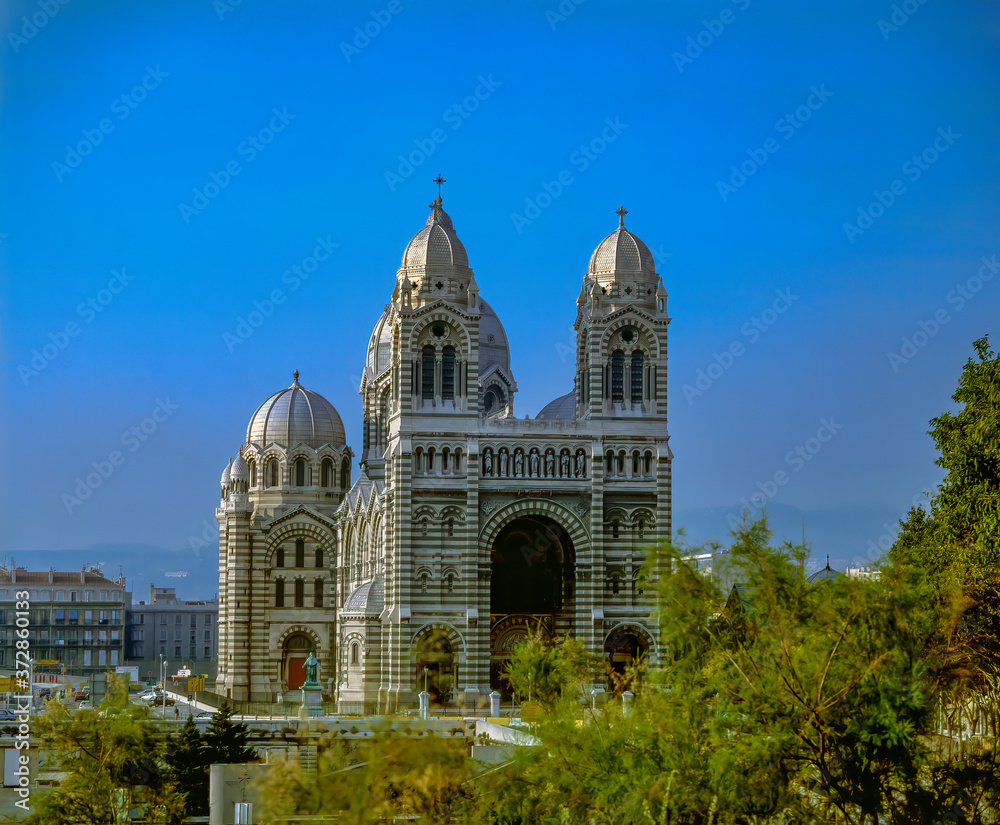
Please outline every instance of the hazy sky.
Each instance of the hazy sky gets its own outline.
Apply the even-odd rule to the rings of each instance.
[[[974,338],[1000,332],[998,197],[1000,6],[985,2],[723,2],[575,3],[263,2],[41,2],[6,3],[2,52],[2,335],[4,463],[0,552],[30,567],[49,567],[44,551],[77,549],[79,562],[100,561],[111,546],[144,546],[142,567],[159,548],[181,558],[214,522],[220,472],[242,442],[252,411],[300,369],[302,383],[335,403],[356,452],[360,444],[359,377],[370,332],[390,294],[403,248],[425,220],[439,171],[446,179],[444,198],[484,296],[506,324],[518,387],[516,414],[530,415],[572,387],[572,329],[576,299],[591,251],[616,226],[619,203],[629,210],[625,223],[654,250],[671,311],[669,381],[676,521],[709,507],[726,514],[757,495],[773,506],[825,514],[853,530],[849,545],[884,532],[869,510],[899,514],[940,478],[926,422],[947,408]],[[857,545],[818,549],[847,560]]]

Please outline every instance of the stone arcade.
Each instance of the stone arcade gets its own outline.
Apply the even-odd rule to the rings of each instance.
[[[319,661],[319,680],[343,712],[386,712],[415,706],[426,678],[432,701],[480,705],[494,688],[509,696],[501,669],[513,646],[533,627],[575,636],[619,669],[635,656],[657,657],[656,634],[638,576],[648,545],[670,533],[671,461],[667,426],[667,295],[647,245],[625,228],[622,208],[617,229],[596,245],[577,300],[575,389],[547,405],[535,419],[514,417],[515,382],[504,326],[481,294],[464,248],[439,195],[424,226],[406,246],[390,299],[371,337],[361,383],[364,425],[358,477],[351,479],[353,458],[339,413],[321,396],[295,381],[266,400],[253,414],[236,458],[224,470],[221,481],[218,693],[236,699],[272,701],[302,686],[305,660],[314,649]]]

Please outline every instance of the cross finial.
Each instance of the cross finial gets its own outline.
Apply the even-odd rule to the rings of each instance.
[[[437,177],[431,181],[438,185],[438,196],[439,202],[441,199],[441,185],[447,181],[443,178],[440,172]]]
[[[629,212],[621,204],[618,209],[614,213],[620,216],[620,227],[624,227],[624,216]]]

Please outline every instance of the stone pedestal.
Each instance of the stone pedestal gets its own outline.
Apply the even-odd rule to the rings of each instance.
[[[301,700],[299,708],[299,718],[305,718],[322,716],[324,713],[322,706],[322,688],[319,684],[311,685],[306,684],[301,687]]]

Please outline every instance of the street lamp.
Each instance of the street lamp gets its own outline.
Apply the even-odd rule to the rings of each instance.
[[[164,657],[161,664],[161,688],[163,692],[162,705],[162,710],[163,718],[166,719],[166,715],[165,711],[166,705],[166,692],[165,688],[166,680],[166,673],[168,662]]]

